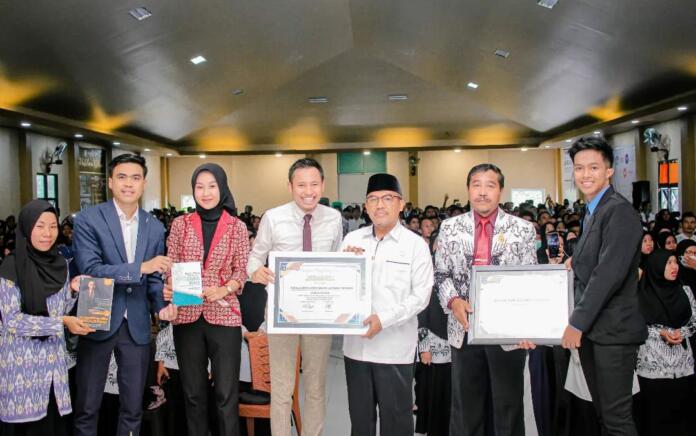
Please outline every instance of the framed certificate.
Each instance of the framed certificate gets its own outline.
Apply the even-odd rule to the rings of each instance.
[[[368,330],[362,323],[371,314],[371,271],[369,258],[350,253],[291,252],[271,252],[269,258],[269,268],[275,273],[275,282],[268,285],[267,329],[269,333],[282,334],[332,334],[355,335],[363,334]]]
[[[526,339],[538,344],[557,345],[561,343],[561,339],[574,306],[573,275],[564,265],[530,265],[526,266],[474,266],[469,296],[473,311],[470,315],[470,326],[468,337],[468,344],[489,344],[512,345]]]

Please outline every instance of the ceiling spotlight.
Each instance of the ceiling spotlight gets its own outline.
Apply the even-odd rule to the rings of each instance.
[[[680,106],[676,108],[678,109],[676,110],[681,111],[685,111],[689,108],[686,106]]]
[[[84,138],[83,137],[83,135],[79,133],[77,133],[73,136],[78,139]]]
[[[238,96],[243,95],[245,91],[243,90],[245,89],[238,88],[233,90],[233,95]]]
[[[21,126],[26,128],[31,127],[32,124],[29,122],[24,121],[20,123]]]
[[[479,84],[475,82],[468,82],[466,86],[472,89],[477,89],[479,86]]]
[[[520,149],[523,153],[524,152],[528,151],[528,148],[524,147]]]
[[[558,0],[538,0],[537,3],[540,6],[548,9],[552,9],[558,2]]]
[[[571,143],[572,141],[572,139],[566,139],[565,142],[567,143]]]
[[[455,148],[453,151],[456,153],[460,153],[462,150],[459,148]]]
[[[545,148],[548,149],[552,146],[549,145],[545,145]]]
[[[597,130],[592,133],[595,135],[600,135],[601,133],[601,131]]]
[[[120,142],[116,141],[112,143],[114,144],[112,145],[116,146],[120,146],[121,144]]]
[[[510,56],[510,52],[504,50],[498,49],[494,51],[495,56],[505,59],[506,59]]]
[[[408,99],[408,96],[404,94],[391,94],[393,95],[389,95],[388,98],[391,101],[404,101]]]
[[[139,21],[142,21],[152,16],[152,14],[147,8],[143,7],[139,7],[132,9],[129,11],[129,15],[130,15],[135,19]]]
[[[206,158],[206,155],[204,154],[199,154],[199,158],[204,159]]]
[[[631,124],[637,124],[641,121],[637,120],[633,120],[632,119]]]
[[[366,156],[371,154],[372,153],[368,150],[364,151],[363,150],[363,155],[367,155]]]
[[[283,156],[282,153],[278,152],[276,154],[275,152],[275,157],[278,158],[282,157]]]
[[[167,158],[168,157],[172,157],[174,155],[171,153],[166,153]]]
[[[319,104],[328,103],[328,98],[326,97],[309,97],[307,101],[312,104]]]
[[[195,65],[197,65],[206,62],[207,60],[206,58],[200,55],[199,55],[190,59],[191,62]]]
[[[152,150],[148,148],[146,148],[145,147],[144,152],[149,152]]]

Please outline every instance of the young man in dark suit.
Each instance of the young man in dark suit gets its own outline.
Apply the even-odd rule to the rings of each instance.
[[[637,435],[632,413],[632,381],[639,346],[647,338],[647,326],[640,312],[637,294],[638,270],[642,229],[639,216],[630,203],[612,188],[610,181],[613,174],[613,151],[606,141],[596,136],[579,139],[569,151],[574,167],[575,184],[583,194],[587,205],[582,227],[582,234],[567,265],[575,272],[575,306],[562,340],[564,348],[579,348],[581,363],[594,404],[603,428],[603,434],[633,436]]]
[[[151,333],[151,313],[157,313],[162,321],[176,318],[176,308],[172,305],[166,306],[162,294],[163,284],[160,274],[170,269],[171,261],[164,255],[164,227],[157,219],[139,208],[138,203],[143,193],[147,171],[144,158],[127,153],[114,158],[109,165],[109,185],[114,199],[89,208],[76,215],[73,242],[78,269],[81,273],[100,278],[109,278],[115,280],[110,327],[109,331],[99,331],[80,338],[77,351],[75,418],[75,436],[93,436],[97,434],[97,422],[111,355],[114,351],[118,369],[118,382],[120,394],[120,406],[117,432],[119,436],[139,435],[142,412],[142,399],[149,362]]]

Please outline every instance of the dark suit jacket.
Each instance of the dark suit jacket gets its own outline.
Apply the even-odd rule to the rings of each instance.
[[[639,216],[628,201],[610,187],[603,196],[594,212],[588,219],[573,254],[573,269],[575,276],[575,308],[570,319],[570,324],[582,331],[584,336],[597,343],[606,345],[637,344],[643,343],[647,336],[646,323],[640,311],[637,294],[638,282],[638,269],[642,231]]]
[[[77,266],[80,273],[100,278],[111,278],[115,280],[110,330],[92,333],[87,336],[95,340],[105,340],[112,336],[122,324],[126,310],[128,311],[128,325],[130,333],[135,342],[142,345],[151,343],[151,312],[157,312],[166,305],[163,299],[163,283],[159,274],[140,275],[141,263],[164,253],[164,227],[158,220],[148,213],[139,208],[137,244],[134,263],[128,263],[120,222],[113,201],[108,201],[80,212],[74,219],[73,246]]]

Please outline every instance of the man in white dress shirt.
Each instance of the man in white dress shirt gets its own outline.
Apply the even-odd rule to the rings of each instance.
[[[344,250],[365,253],[372,258],[372,314],[364,322],[369,328],[365,336],[344,336],[344,356],[352,436],[376,435],[377,408],[379,408],[380,436],[395,436],[414,435],[412,385],[414,373],[414,359],[418,342],[418,327],[417,314],[428,305],[433,283],[433,269],[429,248],[422,238],[401,225],[398,215],[405,206],[398,180],[390,174],[376,174],[369,178],[366,197],[367,212],[374,224],[347,234],[342,245]]]
[[[323,169],[315,159],[305,158],[297,161],[290,167],[288,188],[294,200],[267,211],[262,217],[253,248],[249,256],[247,271],[253,282],[266,285],[275,279],[272,271],[265,266],[270,251],[311,251],[330,252],[339,250],[343,234],[342,217],[338,211],[319,204],[325,187]],[[271,401],[271,428],[273,436],[291,436],[290,418],[295,378],[295,367],[297,347],[301,347],[305,400],[302,410],[303,436],[319,436],[322,432],[325,413],[325,377],[332,337],[331,335],[304,335],[270,334],[268,338],[270,351],[271,381],[272,386]]]

